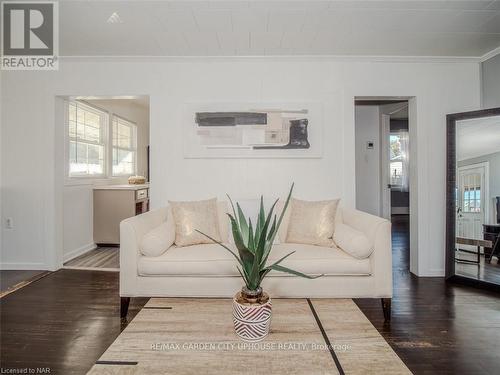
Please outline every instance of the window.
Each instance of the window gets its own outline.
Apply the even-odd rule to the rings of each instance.
[[[463,212],[477,213],[481,213],[481,174],[477,173],[471,173],[466,176],[465,179],[466,180],[463,187]]]
[[[67,115],[68,123],[67,160],[69,161],[68,174],[70,178],[78,178],[83,177],[104,178],[128,176],[136,174],[137,156],[137,127],[135,123],[83,102],[77,100],[68,102]]]
[[[403,191],[408,191],[409,180],[408,175],[408,132],[400,132],[396,133],[391,133],[389,142],[390,144],[390,158],[389,162],[390,174],[390,183],[393,188]]]
[[[133,123],[117,116],[113,116],[112,127],[112,143],[113,147],[112,152],[112,172],[113,176],[122,176],[135,174],[136,166],[136,125]]]
[[[106,113],[79,102],[70,102],[68,114],[69,138],[69,176],[73,177],[84,176],[101,176],[105,174],[106,136],[106,129],[107,117]]]

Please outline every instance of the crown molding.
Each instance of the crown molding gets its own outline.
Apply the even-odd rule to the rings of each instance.
[[[481,55],[480,62],[483,62],[496,56],[500,54],[500,46],[487,53],[482,56]]]
[[[195,62],[199,61],[216,62],[239,61],[243,62],[256,61],[295,61],[299,62],[306,61],[346,62],[405,63],[479,63],[483,57],[442,56],[360,56],[338,55],[249,55],[245,56],[59,56],[60,62]]]

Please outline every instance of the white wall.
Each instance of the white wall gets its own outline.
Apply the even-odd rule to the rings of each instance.
[[[500,107],[500,53],[482,63],[482,104],[483,108],[489,108]]]
[[[355,140],[356,162],[356,208],[363,211],[379,216],[381,214],[380,209],[380,186],[380,118],[378,106],[367,106],[359,105],[355,107]],[[367,142],[371,140],[374,144],[373,149],[367,149]]]
[[[127,183],[127,178],[111,178],[113,179],[102,180],[74,179],[70,181],[64,181],[63,196],[63,260],[67,261],[95,247],[93,239],[93,191],[92,186],[96,184]],[[106,111],[111,115],[115,114],[136,123],[137,127],[137,174],[145,176],[147,171],[147,147],[149,143],[149,108],[139,105],[136,100],[124,99],[114,99],[108,100],[100,99],[98,100],[85,100],[89,103]]]
[[[103,59],[96,61],[89,59],[62,59],[58,72],[2,72],[2,193],[3,215],[15,217],[16,229],[2,232],[2,267],[35,264],[49,268],[57,268],[62,257],[62,244],[57,235],[62,216],[56,182],[60,177],[60,168],[53,168],[59,154],[54,117],[55,95],[151,95],[152,206],[156,207],[171,199],[196,199],[216,195],[222,198],[226,192],[236,196],[283,195],[292,181],[296,181],[296,196],[308,199],[342,197],[344,205],[355,206],[355,157],[354,96],[416,96],[415,133],[419,151],[414,150],[419,167],[414,172],[418,182],[418,258],[412,269],[420,275],[444,275],[445,198],[445,114],[479,108],[479,64],[463,62],[361,62],[306,58],[190,59],[137,59],[132,62]],[[324,107],[324,156],[320,159],[237,160],[183,159],[181,122],[184,103],[195,101],[288,101],[320,101]]]

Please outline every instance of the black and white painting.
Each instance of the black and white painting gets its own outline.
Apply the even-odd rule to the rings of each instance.
[[[205,104],[199,103],[187,105],[185,131],[185,156],[189,158],[232,157],[252,158],[281,157],[320,157],[322,151],[320,106],[312,103],[306,104],[291,103],[285,104],[238,104],[218,103]]]

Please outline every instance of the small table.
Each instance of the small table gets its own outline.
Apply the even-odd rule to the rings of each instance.
[[[455,256],[455,261],[457,262],[475,264],[479,266],[480,262],[480,251],[481,247],[492,247],[492,242],[488,240],[476,239],[460,237],[456,237],[456,244],[468,245],[473,246],[477,246],[477,251],[473,251],[469,250],[456,248],[455,251],[459,251],[471,254],[477,254],[477,260],[457,259]]]

